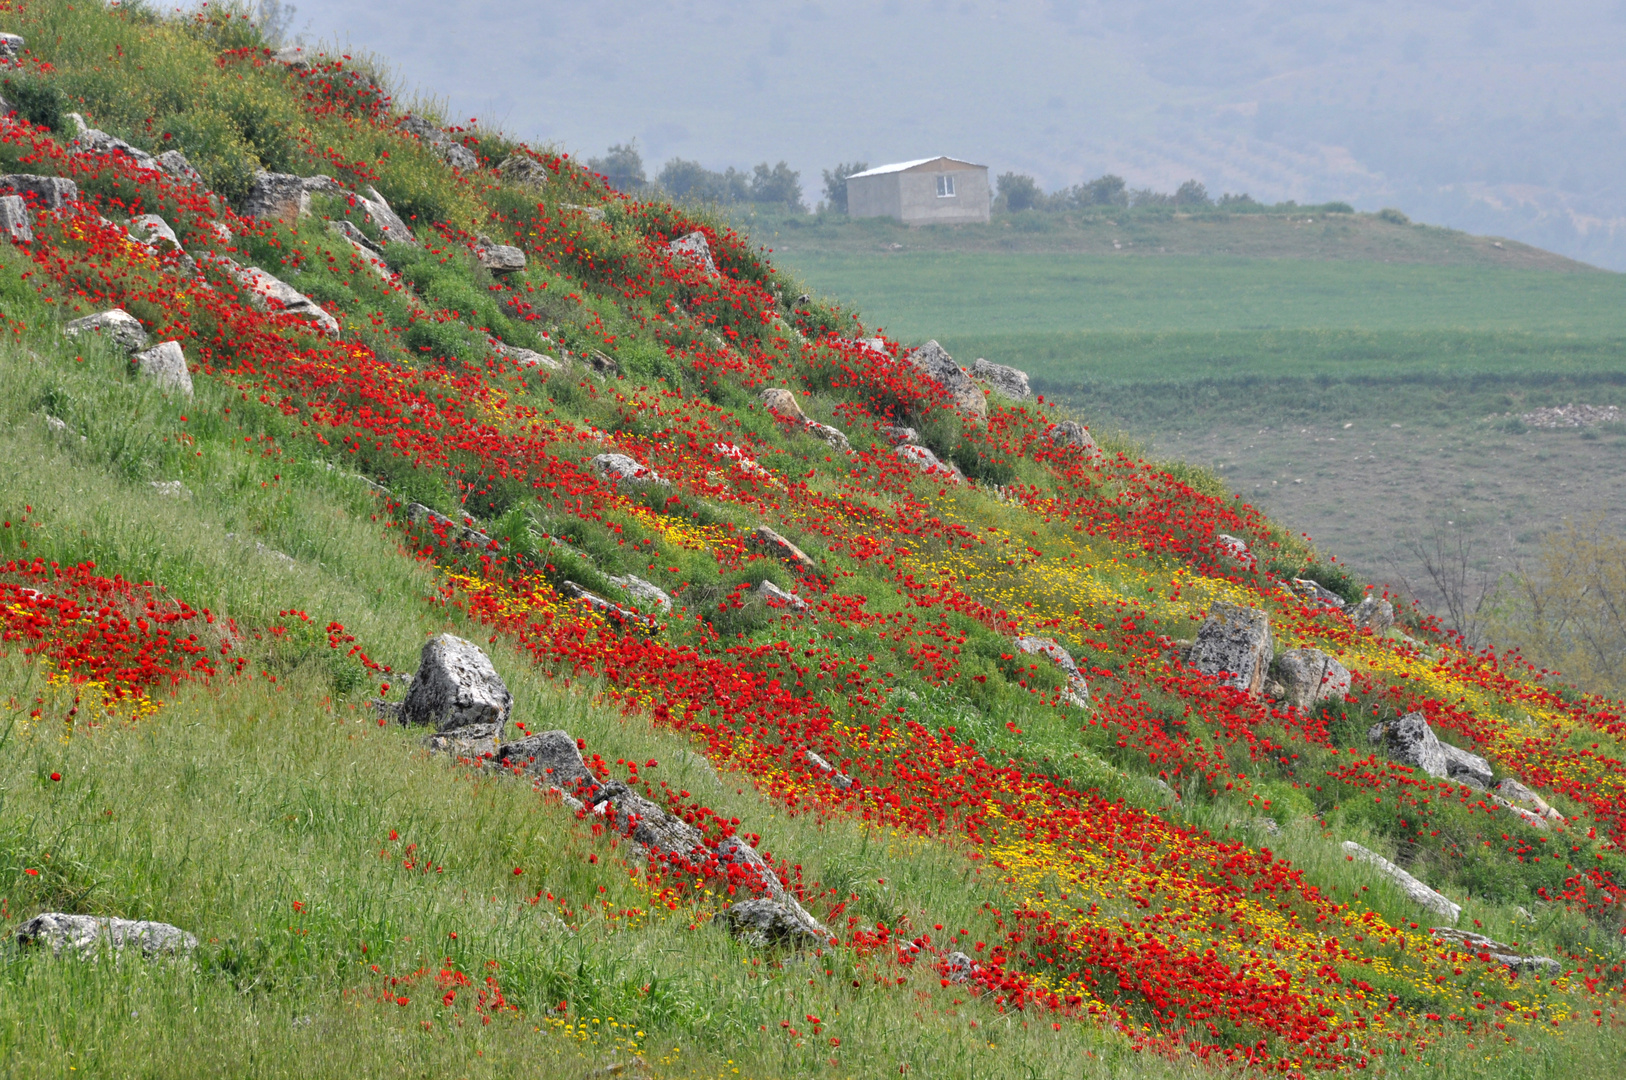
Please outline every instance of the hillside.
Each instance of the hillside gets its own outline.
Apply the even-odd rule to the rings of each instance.
[[[1201,469],[1148,463],[996,369],[970,376],[940,351],[873,333],[707,212],[618,196],[559,152],[399,110],[376,72],[345,58],[271,52],[246,20],[213,8],[184,16],[41,0],[0,4],[11,119],[0,125],[0,370],[0,611],[7,715],[0,732],[0,1049],[13,1076],[1075,1076],[1357,1073],[1451,1077],[1600,1075],[1620,1056],[1626,813],[1620,708],[1510,657],[1468,652],[1433,620],[1392,605]]]

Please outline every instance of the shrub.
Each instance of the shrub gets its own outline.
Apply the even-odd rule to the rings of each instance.
[[[1378,219],[1397,225],[1410,225],[1410,219],[1405,213],[1395,208],[1383,208],[1377,215]]]

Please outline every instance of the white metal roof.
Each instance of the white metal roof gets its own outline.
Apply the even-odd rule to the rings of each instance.
[[[973,163],[951,158],[944,155],[884,165],[869,169],[863,172],[849,175],[848,179],[867,177],[907,171],[918,166],[941,160],[955,162],[959,164],[972,165]]]

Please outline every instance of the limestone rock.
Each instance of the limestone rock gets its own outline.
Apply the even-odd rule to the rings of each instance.
[[[607,219],[604,209],[598,206],[588,206],[565,203],[561,203],[560,208],[565,211],[573,213],[578,213],[595,222],[603,222]]]
[[[562,792],[590,803],[597,801],[598,780],[586,767],[576,742],[564,730],[552,730],[499,746],[494,761],[505,768],[535,776],[546,787],[556,788]]]
[[[483,549],[490,549],[493,544],[492,538],[467,524],[458,522],[420,503],[413,502],[407,506],[407,519],[414,525],[445,534],[449,538]]]
[[[565,366],[551,356],[528,349],[497,342],[492,346],[497,353],[518,366],[530,368],[542,368],[552,371],[561,371]]]
[[[139,321],[121,309],[116,308],[73,320],[65,325],[64,333],[75,337],[90,333],[99,333],[126,351],[133,351],[146,344],[149,336]]]
[[[594,456],[590,461],[591,468],[602,478],[624,483],[649,483],[666,486],[669,482],[660,477],[658,473],[627,455],[616,453],[606,453]]]
[[[0,33],[0,58],[13,61],[22,55],[26,47],[25,39],[19,35],[11,33]]]
[[[644,626],[649,625],[648,620],[636,612],[620,606],[592,592],[576,582],[567,580],[560,583],[559,591],[581,602],[591,609],[605,615],[610,616],[622,622]]]
[[[144,244],[159,250],[162,245],[175,250],[180,250],[179,238],[167,221],[157,214],[145,214],[132,219],[129,232]]]
[[[345,189],[337,180],[330,176],[323,174],[301,177],[301,184],[306,194],[319,193],[337,195],[346,194]]]
[[[477,645],[449,634],[442,634],[426,643],[420,655],[420,663],[401,708],[400,721],[406,725],[431,727],[439,734],[455,733],[464,739],[501,738],[512,710],[513,698],[487,656]]]
[[[1080,708],[1086,708],[1089,704],[1089,691],[1088,684],[1072,656],[1058,643],[1052,639],[1030,636],[1016,638],[1015,644],[1018,649],[1027,654],[1042,655],[1056,663],[1067,675],[1067,685],[1062,694],[1063,700]]]
[[[620,376],[620,370],[618,362],[613,358],[596,349],[589,351],[583,359],[587,365],[595,374],[607,378]]]
[[[480,163],[478,156],[466,146],[457,142],[450,141],[436,146],[436,151],[446,164],[458,170],[466,172],[479,169]]]
[[[85,126],[79,131],[73,142],[81,152],[105,155],[122,155],[128,157],[139,168],[157,171],[162,168],[155,156],[103,131]]]
[[[520,153],[513,153],[497,166],[497,171],[502,178],[510,182],[537,189],[543,188],[549,179],[549,174],[545,166],[535,159]]]
[[[845,434],[832,426],[810,421],[805,427],[808,432],[837,450],[844,452],[851,452],[850,443]]]
[[[465,146],[451,138],[445,131],[423,117],[408,115],[401,120],[400,127],[419,138],[432,149],[434,153],[450,166],[463,171],[469,171],[479,168],[479,161],[476,155]]]
[[[1537,793],[1510,776],[1501,780],[1496,786],[1496,791],[1500,797],[1516,808],[1521,808],[1553,824],[1563,826],[1566,822],[1565,817],[1550,805]]]
[[[175,390],[187,397],[192,397],[193,385],[182,347],[177,341],[170,340],[145,351],[135,353],[132,359],[137,365],[137,376],[152,381],[163,388]]]
[[[1343,851],[1357,860],[1373,866],[1396,883],[1413,902],[1446,918],[1455,923],[1460,917],[1461,907],[1388,860],[1352,841],[1345,841],[1342,845]]]
[[[966,954],[960,951],[953,951],[945,956],[942,963],[942,975],[951,983],[964,983],[972,977],[975,971],[974,961]]]
[[[917,443],[920,437],[918,431],[912,427],[891,425],[881,425],[878,431],[882,438],[894,446]]]
[[[1367,595],[1351,614],[1351,619],[1357,627],[1369,629],[1375,634],[1382,634],[1394,625],[1395,617],[1394,608],[1390,601]]]
[[[899,460],[912,465],[924,473],[939,473],[956,483],[963,481],[964,477],[958,468],[952,464],[943,462],[927,447],[911,444],[905,444],[895,447],[893,453]]]
[[[1020,401],[1032,396],[1028,375],[1019,369],[1009,366],[992,363],[980,357],[974,363],[971,372],[974,377],[988,383],[994,391],[1010,399]]]
[[[400,243],[410,247],[420,247],[420,243],[407,225],[393,210],[375,187],[369,186],[365,196],[358,195],[357,199],[368,219],[384,235],[386,244]]]
[[[1341,596],[1327,589],[1318,582],[1310,579],[1292,579],[1290,584],[1294,592],[1313,605],[1331,606],[1340,610],[1346,607],[1346,602]]]
[[[1060,422],[1049,430],[1048,435],[1051,442],[1057,446],[1075,446],[1087,454],[1095,454],[1099,448],[1087,429],[1080,423],[1070,420]]]
[[[10,240],[15,243],[27,243],[33,240],[31,216],[23,197],[16,195],[0,196],[0,231]]]
[[[103,949],[120,954],[129,946],[135,946],[147,957],[189,952],[197,947],[197,939],[191,934],[167,923],[62,913],[42,913],[22,924],[16,932],[19,946],[44,945],[59,957],[65,948],[89,959]]]
[[[32,195],[41,207],[47,209],[60,209],[64,204],[77,201],[81,195],[74,181],[61,177],[30,174],[8,174],[0,177],[0,194]]]
[[[1542,971],[1545,975],[1556,976],[1562,969],[1562,965],[1552,958],[1541,956],[1524,956],[1516,954],[1513,947],[1480,934],[1451,927],[1431,927],[1429,933],[1433,936],[1458,945],[1465,951],[1476,954],[1488,953],[1492,961],[1503,964],[1514,971]]]
[[[1232,558],[1242,561],[1249,561],[1252,556],[1249,548],[1246,542],[1240,538],[1227,534],[1217,534],[1215,542],[1215,546],[1218,551]]]
[[[799,573],[809,576],[817,576],[820,572],[814,560],[787,538],[773,529],[764,524],[756,527],[747,539],[747,543],[762,550],[784,562]]]
[[[907,360],[943,386],[952,397],[957,408],[980,419],[987,419],[987,405],[985,396],[970,377],[934,339],[908,353]]]
[[[762,391],[760,397],[766,408],[776,416],[783,420],[800,424],[805,424],[811,422],[800,407],[792,391],[784,388],[767,388]]]
[[[203,180],[202,176],[180,150],[170,150],[156,156],[157,168],[175,179],[201,184]]]
[[[329,231],[346,239],[356,246],[364,249],[376,255],[383,255],[383,250],[352,222],[346,219],[341,218],[327,222]]]
[[[844,791],[850,790],[857,785],[855,781],[821,756],[810,750],[804,750],[804,757],[807,762],[830,780],[833,785]]]
[[[1446,759],[1447,778],[1457,783],[1481,790],[1488,790],[1494,780],[1494,770],[1485,758],[1447,743],[1441,743],[1440,748]]]
[[[1423,714],[1416,710],[1396,720],[1385,721],[1369,728],[1368,737],[1371,743],[1382,743],[1390,758],[1419,769],[1432,776],[1487,791],[1494,778],[1493,769],[1484,758],[1438,740]]]
[[[1199,628],[1187,662],[1192,667],[1207,675],[1221,677],[1222,684],[1257,695],[1262,688],[1273,653],[1272,635],[1268,616],[1261,610],[1216,602]]]
[[[735,903],[722,913],[722,919],[734,935],[749,944],[759,947],[777,945],[795,948],[822,946],[827,941],[811,930],[784,904],[767,897],[762,897]]]
[[[613,576],[609,579],[638,603],[654,607],[669,614],[673,609],[673,602],[669,594],[653,583],[631,574],[620,576]]]
[[[803,598],[783,590],[770,580],[765,579],[748,591],[750,595],[761,600],[771,608],[787,608],[800,613],[808,612],[810,606]]]
[[[473,250],[480,265],[494,274],[506,274],[524,270],[527,263],[525,254],[520,248],[509,245],[496,244],[487,237],[480,235]]]
[[[1283,688],[1283,701],[1292,706],[1306,709],[1327,700],[1340,701],[1350,690],[1352,675],[1338,660],[1316,649],[1299,648],[1285,651],[1278,657],[1273,667],[1273,673]]]
[[[249,300],[258,310],[290,314],[315,322],[327,337],[337,339],[340,335],[340,326],[336,319],[308,297],[269,273],[257,267],[240,264],[225,256],[211,255],[206,259],[221,268],[235,282],[249,291]]]
[[[393,282],[394,273],[383,258],[381,249],[356,226],[346,219],[339,219],[328,222],[328,230],[342,239],[351,247],[362,263],[384,282]]]
[[[717,276],[719,272],[710,250],[708,241],[704,233],[695,231],[673,241],[666,246],[672,255],[686,260],[698,266],[711,276]]]
[[[293,174],[261,172],[255,178],[252,188],[244,200],[241,210],[243,216],[264,220],[278,220],[290,223],[310,212],[310,193],[305,186],[304,178]]]

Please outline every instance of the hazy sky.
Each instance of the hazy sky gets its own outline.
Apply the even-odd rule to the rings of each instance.
[[[1471,2],[1467,0],[1246,0],[1225,6],[1191,0],[897,0],[763,4],[738,0],[602,0],[589,4],[554,1],[305,0],[297,15],[308,40],[366,50],[387,61],[401,86],[442,103],[450,120],[478,119],[586,157],[635,137],[651,174],[674,155],[716,168],[784,159],[801,171],[810,202],[818,196],[819,169],[854,159],[874,164],[944,153],[1035,175],[1050,189],[1111,171],[1164,190],[1196,177],[1214,193],[1246,191],[1261,199],[1348,200],[1365,209],[1396,205],[1420,219],[1515,237],[1626,270],[1626,0]]]

